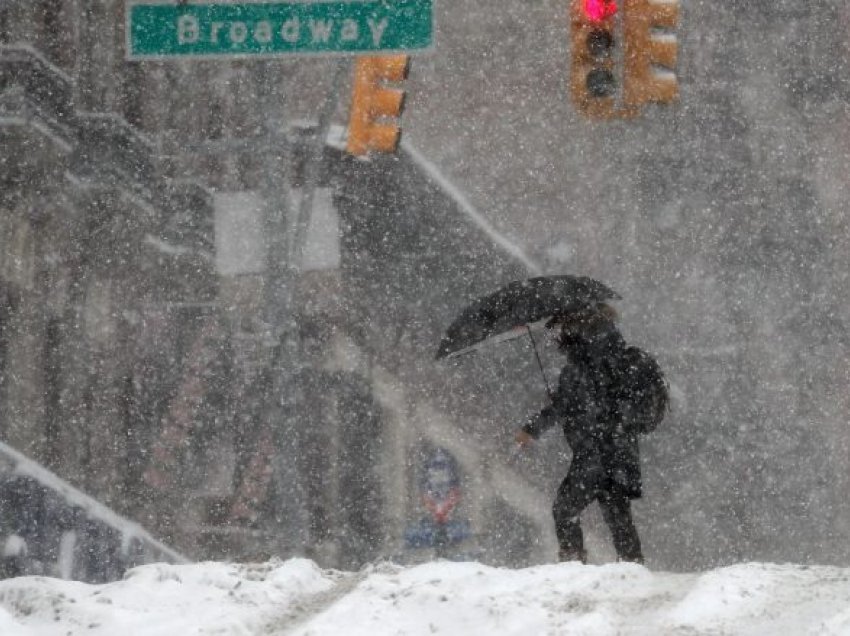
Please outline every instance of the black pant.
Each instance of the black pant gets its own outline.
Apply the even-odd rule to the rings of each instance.
[[[567,559],[584,560],[583,534],[580,524],[580,514],[593,500],[598,500],[604,519],[612,534],[613,542],[618,558],[622,561],[643,562],[640,540],[632,517],[629,497],[596,470],[578,477],[572,469],[559,487],[553,507],[554,520],[562,557]]]

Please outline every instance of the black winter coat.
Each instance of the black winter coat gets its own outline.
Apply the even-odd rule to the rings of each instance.
[[[618,491],[632,498],[640,498],[642,490],[638,434],[652,430],[657,422],[656,415],[659,408],[667,410],[667,388],[656,362],[646,353],[635,347],[627,347],[616,328],[611,328],[590,340],[579,339],[566,345],[566,350],[571,362],[562,369],[552,403],[531,419],[522,429],[536,438],[559,421],[574,455],[568,477],[580,481],[588,488]]]

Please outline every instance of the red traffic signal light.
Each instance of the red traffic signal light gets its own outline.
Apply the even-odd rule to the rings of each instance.
[[[590,20],[599,22],[612,17],[617,13],[617,5],[616,0],[584,0],[584,9],[585,13]]]

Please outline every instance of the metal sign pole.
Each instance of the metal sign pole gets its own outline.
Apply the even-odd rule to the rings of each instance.
[[[281,501],[289,524],[289,539],[295,542],[295,547],[306,546],[309,541],[309,522],[304,481],[299,469],[300,446],[299,409],[299,387],[303,366],[301,358],[298,297],[296,289],[301,272],[303,253],[314,201],[324,162],[324,152],[331,121],[338,102],[340,87],[350,63],[345,58],[337,61],[331,88],[320,111],[318,124],[308,145],[302,192],[287,242],[282,227],[277,229],[274,242],[285,258],[275,261],[276,272],[268,281],[275,289],[270,290],[271,309],[280,313],[270,319],[275,320],[277,344],[271,367],[272,376],[268,425],[272,427],[276,451],[273,469],[275,486],[279,497],[286,493],[288,501]]]
[[[285,108],[281,106],[280,99],[271,88],[273,81],[269,73],[270,62],[263,62],[259,93],[267,115],[265,130],[267,141],[265,152],[265,209],[266,271],[264,283],[264,320],[266,327],[265,341],[271,348],[267,358],[267,372],[261,425],[273,448],[256,450],[268,457],[271,464],[271,484],[275,492],[283,552],[299,552],[307,538],[307,520],[305,494],[297,463],[298,454],[297,439],[292,436],[290,427],[297,361],[297,325],[294,318],[293,291],[296,280],[290,258],[288,221],[293,207],[284,167],[285,161],[293,151],[282,129],[285,121]]]

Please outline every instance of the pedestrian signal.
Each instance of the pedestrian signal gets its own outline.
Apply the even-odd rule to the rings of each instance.
[[[386,82],[400,82],[407,77],[410,56],[404,55],[358,57],[356,63],[348,132],[347,151],[354,155],[363,155],[372,150],[380,152],[394,152],[400,139],[401,131],[397,120],[401,115],[403,108],[405,95],[403,90],[386,86]]]

